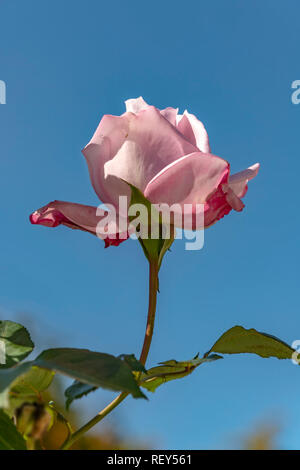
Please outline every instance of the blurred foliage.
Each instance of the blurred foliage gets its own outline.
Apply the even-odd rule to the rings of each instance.
[[[0,321],[0,338],[6,342],[6,364],[1,369],[2,377],[2,406],[5,410],[6,419],[14,425],[10,428],[15,430],[15,434],[18,438],[18,431],[23,435],[26,441],[27,448],[31,450],[38,449],[58,450],[68,436],[70,429],[77,430],[86,420],[86,413],[81,406],[72,406],[71,410],[66,410],[64,392],[65,382],[57,373],[52,383],[53,372],[39,367],[31,367],[29,363],[19,365],[20,369],[6,367],[19,362],[32,351],[33,345],[29,333],[22,325],[9,321]],[[94,450],[119,450],[148,448],[150,446],[126,437],[118,420],[116,413],[114,421],[104,422],[97,428],[92,430],[76,442],[71,449]],[[38,324],[32,320],[31,314],[26,314],[22,321],[31,325],[30,329],[37,328],[33,336],[43,338],[48,328],[40,328]],[[123,355],[120,359],[129,365],[134,370],[138,370],[134,356]],[[44,344],[55,345],[56,335],[50,339],[45,338],[40,342]]]
[[[280,429],[274,426],[269,425],[265,425],[257,429],[251,433],[247,436],[245,436],[243,440],[243,444],[242,448],[245,450],[278,450],[277,439]]]
[[[59,449],[67,437],[69,431],[64,418],[69,422],[73,430],[77,429],[82,421],[82,409],[75,407],[70,411],[66,411],[64,404],[62,400],[63,394],[62,382],[56,377],[49,390],[40,394],[40,403],[24,403],[14,411],[14,420],[17,424],[17,428],[25,434],[27,438],[27,445],[28,449],[37,449],[52,450]],[[141,442],[131,441],[124,437],[118,425],[110,425],[103,423],[99,431],[95,430],[82,437],[71,448],[71,450],[111,450],[144,449],[149,447]],[[47,405],[53,403],[53,408]]]
[[[117,420],[112,424],[102,422],[99,428],[91,431],[78,440],[71,448],[71,450],[120,450],[149,448],[149,445],[134,440],[130,440],[125,436],[121,430]],[[59,380],[55,380],[51,389],[51,395],[49,399],[54,401],[56,407],[68,420],[74,430],[79,428],[83,418],[82,411],[79,407],[75,406],[67,412],[63,403],[56,397],[63,397]],[[44,449],[58,449],[68,436],[68,430],[65,424],[59,420],[55,420],[54,425],[44,437],[41,444]]]
[[[248,431],[240,440],[241,444],[241,448],[244,450],[279,450],[278,442],[280,434],[282,430],[282,426],[274,421],[265,421],[267,422],[262,422],[256,425],[252,431]]]

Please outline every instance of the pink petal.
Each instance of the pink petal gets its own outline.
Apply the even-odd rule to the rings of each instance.
[[[257,163],[245,170],[230,176],[228,181],[229,185],[236,195],[241,198],[244,197],[247,191],[247,185],[248,181],[252,179],[257,175],[261,164]]]
[[[170,206],[173,204],[179,204],[183,210],[183,204],[192,204],[191,215],[193,217],[196,210],[196,204],[205,204],[210,197],[217,189],[221,183],[226,184],[229,173],[229,164],[224,160],[211,154],[205,154],[201,152],[194,152],[179,159],[165,168],[148,183],[144,193],[147,198],[153,203],[159,204],[166,203]],[[193,228],[202,228],[200,227],[195,227],[195,221],[193,220]]]
[[[149,182],[144,192],[145,196],[155,203],[165,202],[169,204],[176,203],[186,204],[191,203],[205,203],[209,195],[213,192],[223,179],[229,172],[229,164],[224,160],[211,154],[206,154],[199,152],[194,152],[179,159],[167,166]]]
[[[59,225],[64,225],[73,229],[79,229],[90,233],[97,236],[97,225],[107,214],[107,212],[102,211],[102,215],[96,215],[97,207],[89,206],[79,204],[60,201],[54,201],[39,209],[30,215],[30,222],[33,224],[43,225],[49,227],[56,227]],[[105,243],[105,247],[112,245],[118,245],[129,236],[126,234],[121,234],[116,233],[109,237],[109,236],[104,239]]]
[[[228,203],[234,210],[239,212],[242,211],[245,206],[241,199],[235,194],[231,187],[227,184],[223,184],[222,187],[222,189],[224,193],[226,196],[226,200]]]
[[[142,191],[146,188],[148,182],[164,168],[171,163],[188,154],[193,152],[197,149],[185,139],[161,114],[155,107],[150,106],[136,115],[131,113],[129,120],[129,127],[128,134],[125,141],[116,153],[112,151],[110,157],[106,162],[104,171],[106,180],[110,180],[110,187],[105,189],[119,195],[127,194],[123,184],[118,183],[118,177],[134,185]]]
[[[189,113],[186,110],[183,115],[179,115],[177,118],[177,128],[186,138],[188,140],[200,150],[205,153],[210,153],[210,148],[208,135],[204,126],[202,122],[197,119],[194,115]]]
[[[126,110],[127,112],[131,112],[136,114],[145,109],[149,106],[144,100],[141,96],[135,99],[129,99],[125,101]]]
[[[125,142],[129,131],[129,121],[132,113],[126,113],[121,116],[104,115],[90,142],[82,151],[86,159],[88,165],[91,181],[94,189],[99,198],[103,203],[108,204],[118,205],[118,196],[120,192],[130,197],[130,191],[125,183],[118,180],[109,178],[105,173],[105,163],[110,161],[118,152]]]
[[[176,127],[176,120],[178,112],[178,107],[177,109],[170,107],[168,107],[160,111],[161,115],[166,119],[175,127]]]
[[[232,210],[232,206],[230,205],[224,192],[222,188],[222,183],[216,190],[209,198],[205,205],[204,220],[204,224],[205,228],[208,228],[226,215]]]
[[[243,202],[237,197],[227,183],[221,183],[216,190],[208,199],[205,205],[204,218],[204,224],[205,228],[208,228],[229,213],[233,209],[239,212],[243,210],[244,206]]]
[[[145,109],[149,106],[141,96],[139,98],[133,99],[129,99],[125,101],[126,109],[127,112],[131,112],[135,114],[137,114]],[[160,112],[164,118],[168,120],[172,125],[176,127],[176,118],[178,111],[179,110],[171,107],[167,107],[166,109],[160,110]]]
[[[220,185],[215,192],[209,199],[205,205],[204,220],[204,225],[206,229],[229,213],[233,208],[227,203],[226,196],[222,190],[221,185]]]
[[[237,211],[242,211],[245,206],[240,198],[246,195],[247,187],[247,182],[258,174],[259,164],[255,164],[246,170],[228,177],[228,183],[221,184],[216,192],[208,200],[205,210],[205,227],[212,225],[233,209]]]

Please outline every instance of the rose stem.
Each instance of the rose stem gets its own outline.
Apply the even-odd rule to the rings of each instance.
[[[156,260],[149,262],[149,299],[147,323],[142,351],[140,357],[140,362],[145,365],[149,352],[153,334],[157,299],[158,281],[158,264]],[[99,422],[113,410],[128,396],[128,392],[123,392],[118,396],[108,405],[93,418],[79,429],[68,437],[61,447],[61,450],[67,450],[85,433]]]

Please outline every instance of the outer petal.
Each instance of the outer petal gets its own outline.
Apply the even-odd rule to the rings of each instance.
[[[180,132],[194,145],[196,145],[198,149],[205,153],[210,153],[210,148],[208,135],[204,126],[202,122],[197,119],[194,115],[189,113],[186,110],[183,115],[177,115],[177,127]]]
[[[99,211],[96,207],[60,201],[54,201],[39,209],[30,215],[30,220],[32,224],[43,225],[49,227],[56,227],[59,225],[64,225],[73,229],[79,229],[90,233],[97,236],[97,225],[103,218],[107,216],[107,212],[102,211],[102,215],[98,215]],[[105,243],[105,247],[112,245],[118,246],[123,241],[128,238],[128,235],[123,233],[122,235],[118,234],[104,239]]]
[[[190,215],[192,222],[192,227],[184,227],[187,228],[204,228],[195,226],[194,216],[196,212],[196,204],[206,204],[211,195],[215,192],[219,185],[227,182],[229,171],[229,164],[224,160],[211,154],[206,154],[199,152],[195,152],[179,159],[165,168],[149,182],[145,190],[145,196],[152,202],[157,204],[166,203],[170,206],[174,204],[180,204],[182,211],[185,204],[191,204]],[[187,212],[185,207],[185,215],[188,216]]]
[[[225,194],[222,188],[222,183],[210,197],[205,205],[204,218],[204,225],[206,229],[215,223],[229,213],[232,209],[231,205],[228,202]]]
[[[229,185],[234,192],[238,197],[244,197],[247,191],[247,185],[248,181],[254,178],[258,173],[260,166],[258,162],[247,169],[245,170],[230,176],[229,179]]]
[[[225,185],[220,184],[214,194],[212,194],[205,205],[204,216],[204,224],[205,228],[208,228],[229,213],[233,209],[237,211],[241,211],[244,207],[243,203],[233,192],[226,183]]]
[[[107,115],[103,116],[97,129],[89,144],[81,151],[87,160],[91,181],[94,189],[99,198],[102,202],[112,204],[116,206],[118,203],[118,194],[122,188],[125,195],[129,195],[130,192],[124,183],[118,181],[110,181],[106,179],[104,171],[104,165],[117,154],[120,149],[125,142],[129,131],[129,122],[131,113],[126,113],[122,116],[115,116]]]
[[[170,204],[177,203],[184,204],[195,203],[204,204],[209,196],[218,186],[229,173],[229,164],[224,160],[211,154],[204,154],[200,152],[194,152],[179,159],[166,167],[150,181],[145,190],[145,195],[151,202],[156,203],[164,202]]]
[[[205,209],[205,227],[212,225],[227,214],[233,209],[237,211],[243,211],[244,205],[240,198],[244,197],[247,191],[247,182],[258,174],[259,167],[258,163],[245,170],[229,177],[227,182],[229,183],[221,184],[217,190],[208,200]]]

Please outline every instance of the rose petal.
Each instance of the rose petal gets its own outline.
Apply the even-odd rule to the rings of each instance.
[[[149,182],[145,190],[145,196],[155,203],[165,202],[169,204],[176,203],[186,204],[191,203],[205,203],[209,195],[213,192],[223,179],[229,172],[229,164],[224,160],[211,154],[206,154],[199,152],[194,152],[177,160],[166,167]]]
[[[33,224],[43,225],[49,227],[56,227],[59,225],[64,225],[73,229],[79,229],[100,237],[104,239],[105,243],[105,247],[112,245],[116,246],[128,238],[128,233],[118,234],[117,230],[109,236],[103,237],[97,231],[97,226],[102,219],[107,216],[108,213],[100,210],[95,207],[60,201],[54,201],[39,209],[30,215],[30,222]]]
[[[140,97],[133,99],[129,99],[125,101],[126,110],[127,112],[131,112],[135,114],[137,114],[145,109],[149,106],[141,96]],[[177,109],[170,107],[168,107],[160,111],[161,115],[171,123],[172,125],[176,127],[176,119],[178,111],[178,107]]]
[[[111,182],[114,194],[123,195],[124,191],[123,185],[117,184],[117,180],[114,181],[112,177],[121,178],[137,187],[142,191],[144,191],[149,181],[163,169],[168,165],[184,156],[197,150],[194,146],[187,141],[161,114],[155,107],[150,106],[136,115],[131,114],[128,134],[125,141],[116,154],[111,151],[111,159],[107,160],[105,164],[105,178]],[[107,191],[112,189],[106,187]]]
[[[196,213],[196,204],[203,204],[205,205],[211,194],[213,194],[221,183],[226,183],[229,175],[229,164],[224,160],[211,154],[205,154],[200,152],[196,152],[183,157],[165,168],[149,182],[145,190],[145,196],[153,203],[157,204],[166,203],[170,206],[174,204],[180,204],[182,211],[184,208],[183,204],[191,204],[190,214],[187,213],[187,208],[185,208],[185,213],[187,220],[192,217],[192,228],[204,228],[195,226],[194,216]],[[183,227],[190,229],[190,226]],[[176,226],[180,226],[177,221]]]
[[[191,114],[186,110],[183,115],[177,115],[177,128],[186,138],[188,140],[200,150],[205,153],[210,153],[210,148],[208,135],[204,126],[202,122],[197,119],[193,114]]]
[[[242,211],[245,206],[240,198],[246,195],[247,187],[247,182],[258,174],[259,164],[255,164],[247,169],[234,175],[230,175],[226,184],[221,184],[215,193],[208,200],[205,210],[205,227],[209,227],[226,215],[233,209],[237,211]]]
[[[142,96],[139,97],[135,99],[129,99],[125,101],[126,110],[127,112],[138,113],[142,110],[147,108],[149,106],[144,100]]]
[[[220,184],[216,191],[211,195],[205,205],[204,218],[204,224],[205,228],[208,228],[226,215],[232,210],[232,206],[228,202],[225,194],[222,188],[223,184]]]
[[[161,115],[166,119],[175,127],[176,127],[176,122],[178,111],[178,107],[177,109],[170,107],[168,107],[160,111]]]
[[[227,183],[226,185],[223,185],[222,188],[224,192],[226,195],[226,200],[228,203],[234,210],[239,212],[242,211],[245,206],[241,199],[238,197],[230,187]]]
[[[257,175],[261,164],[257,163],[245,170],[230,176],[229,179],[229,185],[234,192],[239,198],[244,197],[247,191],[247,185],[248,181],[252,179]]]
[[[104,172],[105,164],[116,155],[124,143],[128,135],[129,129],[129,121],[132,114],[126,113],[121,116],[114,116],[106,115],[102,118],[98,127],[89,143],[82,151],[86,159],[88,165],[91,181],[94,189],[99,198],[103,203],[108,204],[118,205],[118,197],[120,192],[129,197],[130,191],[125,183],[119,180],[112,179],[108,179]]]

